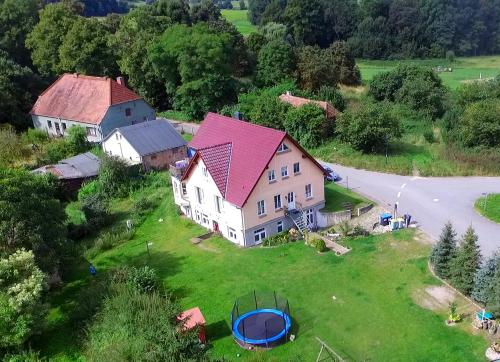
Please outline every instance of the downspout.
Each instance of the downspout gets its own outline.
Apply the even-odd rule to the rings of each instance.
[[[243,246],[245,247],[247,246],[246,239],[246,229],[245,225],[244,216],[243,208],[240,208],[241,214],[242,227],[243,235],[243,240],[244,242]]]

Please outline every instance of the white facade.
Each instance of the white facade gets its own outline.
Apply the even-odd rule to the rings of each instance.
[[[86,129],[87,133],[87,140],[90,142],[100,142],[103,138],[101,127],[99,125],[82,123],[64,119],[59,118],[35,115],[32,115],[33,124],[35,128],[40,129],[47,132],[50,136],[54,137],[63,136],[67,135],[68,129],[73,126],[80,126]]]
[[[197,163],[193,168],[187,180],[183,181],[185,193],[183,195],[183,187],[179,179],[172,177],[172,181],[175,203],[180,206],[183,213],[199,224],[210,230],[219,231],[227,239],[241,246],[245,246],[245,230],[242,210],[224,199],[201,159]],[[220,207],[216,206],[218,202]]]
[[[115,130],[107,139],[102,142],[102,148],[105,153],[111,156],[118,156],[129,164],[133,165],[142,163],[142,158],[138,153],[119,131],[120,130]]]

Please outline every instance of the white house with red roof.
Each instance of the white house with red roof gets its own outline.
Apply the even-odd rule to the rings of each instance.
[[[285,132],[280,131],[212,113],[208,113],[189,146],[196,152],[184,169],[180,163],[172,175],[175,202],[187,216],[208,229],[220,232],[226,238],[242,246],[252,246],[260,243],[267,237],[293,227],[303,232],[307,226],[314,226],[317,221],[317,212],[325,206],[324,189],[324,169],[298,143]]]
[[[41,94],[30,112],[32,117],[34,127],[47,131],[50,136],[63,136],[67,134],[67,129],[72,126],[77,125],[86,128],[88,141],[99,142],[116,128],[155,119],[156,117],[154,109],[141,97],[131,90],[127,88],[121,76],[116,80],[106,77],[98,77],[75,74],[63,74],[48,88]]]

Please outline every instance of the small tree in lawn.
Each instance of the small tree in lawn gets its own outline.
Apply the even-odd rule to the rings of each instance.
[[[487,260],[477,272],[475,276],[474,283],[474,288],[471,295],[475,300],[482,303],[487,304],[491,298],[493,294],[494,287],[495,275],[500,266],[500,253],[496,253]]]
[[[447,222],[443,228],[438,242],[434,246],[430,258],[432,264],[437,275],[442,278],[450,279],[450,265],[456,251],[456,233],[453,228],[452,222]]]
[[[474,287],[474,278],[481,263],[481,255],[478,243],[478,238],[473,228],[470,226],[462,237],[460,245],[452,262],[451,273],[451,280],[453,285],[459,290],[467,295],[470,295]]]
[[[73,126],[68,129],[68,136],[67,141],[72,153],[77,154],[85,152],[89,150],[91,144],[87,140],[87,136],[85,128],[80,126]]]

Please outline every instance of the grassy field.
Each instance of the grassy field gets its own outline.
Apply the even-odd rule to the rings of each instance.
[[[413,64],[418,64],[429,67],[444,66],[452,68],[453,72],[444,72],[440,73],[443,82],[451,88],[457,88],[461,82],[483,78],[493,77],[500,74],[500,56],[483,56],[479,57],[475,57],[457,58],[456,61],[450,64],[444,59],[407,60],[397,61],[390,60],[386,61],[376,60],[368,60],[358,59],[357,63],[360,69],[363,81],[368,82],[378,73],[392,69],[400,63]]]
[[[231,9],[224,9],[220,11],[224,17],[230,22],[235,25],[239,32],[244,36],[246,36],[256,31],[257,27],[249,22],[247,15],[247,10]]]
[[[487,196],[482,197],[475,201],[475,207],[478,212],[482,215],[491,220],[497,223],[500,223],[500,194],[490,194]]]
[[[251,360],[307,361],[315,359],[319,349],[315,337],[321,338],[339,353],[350,360],[393,361],[409,360],[416,361],[482,361],[487,342],[483,337],[468,334],[469,323],[465,322],[454,328],[445,327],[445,311],[430,311],[419,306],[414,300],[428,286],[439,284],[429,273],[427,267],[428,245],[421,242],[415,233],[409,230],[396,233],[355,239],[347,242],[353,251],[341,258],[329,253],[321,255],[299,242],[275,248],[258,248],[242,249],[221,238],[215,237],[194,246],[188,239],[204,232],[202,228],[179,216],[173,203],[170,189],[162,188],[158,190],[164,197],[160,205],[137,229],[133,239],[99,255],[92,261],[97,268],[99,278],[110,268],[126,264],[139,265],[148,264],[157,269],[164,283],[178,299],[183,308],[200,307],[207,321],[210,355],[228,360]],[[289,300],[295,340],[255,357],[258,352],[244,351],[233,342],[229,325],[231,309],[236,298],[254,290],[274,290]],[[52,303],[46,328],[33,346],[42,349],[42,355],[56,361],[82,360],[82,348],[86,321],[77,318],[88,308],[89,295],[85,292],[94,282],[87,274],[88,261],[73,265],[69,282],[59,291],[52,294]],[[131,200],[116,201],[113,207],[125,217],[130,210]],[[148,241],[152,242],[150,259],[145,246]]]
[[[332,212],[344,210],[343,203],[351,203],[355,209],[368,204],[372,202],[371,201],[354,192],[336,184],[333,182],[326,181],[325,186],[325,196],[326,202],[324,210],[327,211]]]

